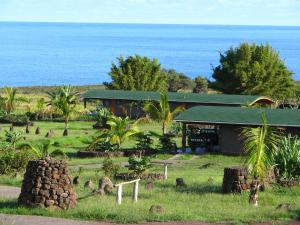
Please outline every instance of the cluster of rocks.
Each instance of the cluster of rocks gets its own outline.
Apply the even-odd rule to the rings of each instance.
[[[251,181],[252,180],[248,179],[248,175],[247,168],[243,167],[232,167],[230,168],[225,168],[224,170],[224,174],[222,188],[222,192],[225,193],[240,193],[243,191],[241,190],[246,190],[248,189],[251,182]]]
[[[62,160],[54,160],[50,158],[45,158],[47,159],[39,160],[29,161],[24,178],[21,190],[21,193],[18,200],[19,204],[31,207],[47,207],[64,209],[73,208],[76,204],[76,200],[77,196],[72,186],[72,181],[70,177],[66,162]]]

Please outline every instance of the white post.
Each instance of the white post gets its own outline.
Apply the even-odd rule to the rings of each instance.
[[[138,198],[138,191],[139,185],[139,181],[138,179],[135,183],[134,181],[133,189],[133,193],[132,198],[133,202],[137,202]]]
[[[122,202],[122,185],[118,185],[120,186],[117,186],[117,197],[116,195],[117,199],[117,203],[119,206]]]
[[[164,180],[167,180],[168,174],[168,170],[166,162],[164,165]]]

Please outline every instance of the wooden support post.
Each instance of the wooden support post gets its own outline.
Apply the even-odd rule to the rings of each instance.
[[[164,165],[164,180],[167,180],[168,176],[168,170],[166,162]]]
[[[186,150],[186,123],[182,123],[182,152],[185,152]]]
[[[122,185],[118,185],[120,186],[117,186],[117,197],[116,195],[117,199],[117,204],[120,205],[121,205],[122,201]]]
[[[138,179],[135,183],[134,181],[133,188],[133,193],[132,198],[133,202],[137,202],[138,198],[138,193],[139,185],[139,181]]]
[[[87,106],[87,100],[86,99],[82,100],[84,101],[84,108],[88,107]]]

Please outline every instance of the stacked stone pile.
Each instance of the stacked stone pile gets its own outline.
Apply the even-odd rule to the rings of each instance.
[[[30,161],[28,163],[22,186],[21,193],[18,200],[19,204],[32,207],[47,207],[64,209],[73,208],[76,204],[76,194],[72,186],[72,181],[68,174],[69,172],[67,167],[67,163],[63,160],[55,160],[48,158],[47,159]]]
[[[251,181],[248,179],[248,175],[247,168],[241,167],[232,167],[230,168],[225,168],[224,171],[223,183],[222,188],[222,192],[225,193],[241,193],[242,190],[247,190]]]

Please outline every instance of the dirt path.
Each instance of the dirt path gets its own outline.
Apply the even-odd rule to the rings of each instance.
[[[58,218],[46,217],[36,216],[18,215],[14,215],[0,214],[0,225],[54,225],[120,225],[120,224],[98,221],[85,221],[73,220]],[[146,223],[143,224],[147,225],[213,225],[215,224],[200,222],[150,222]]]
[[[0,198],[18,198],[19,194],[20,194],[21,190],[19,187],[5,186],[0,186]],[[0,225],[2,225],[1,222]]]

